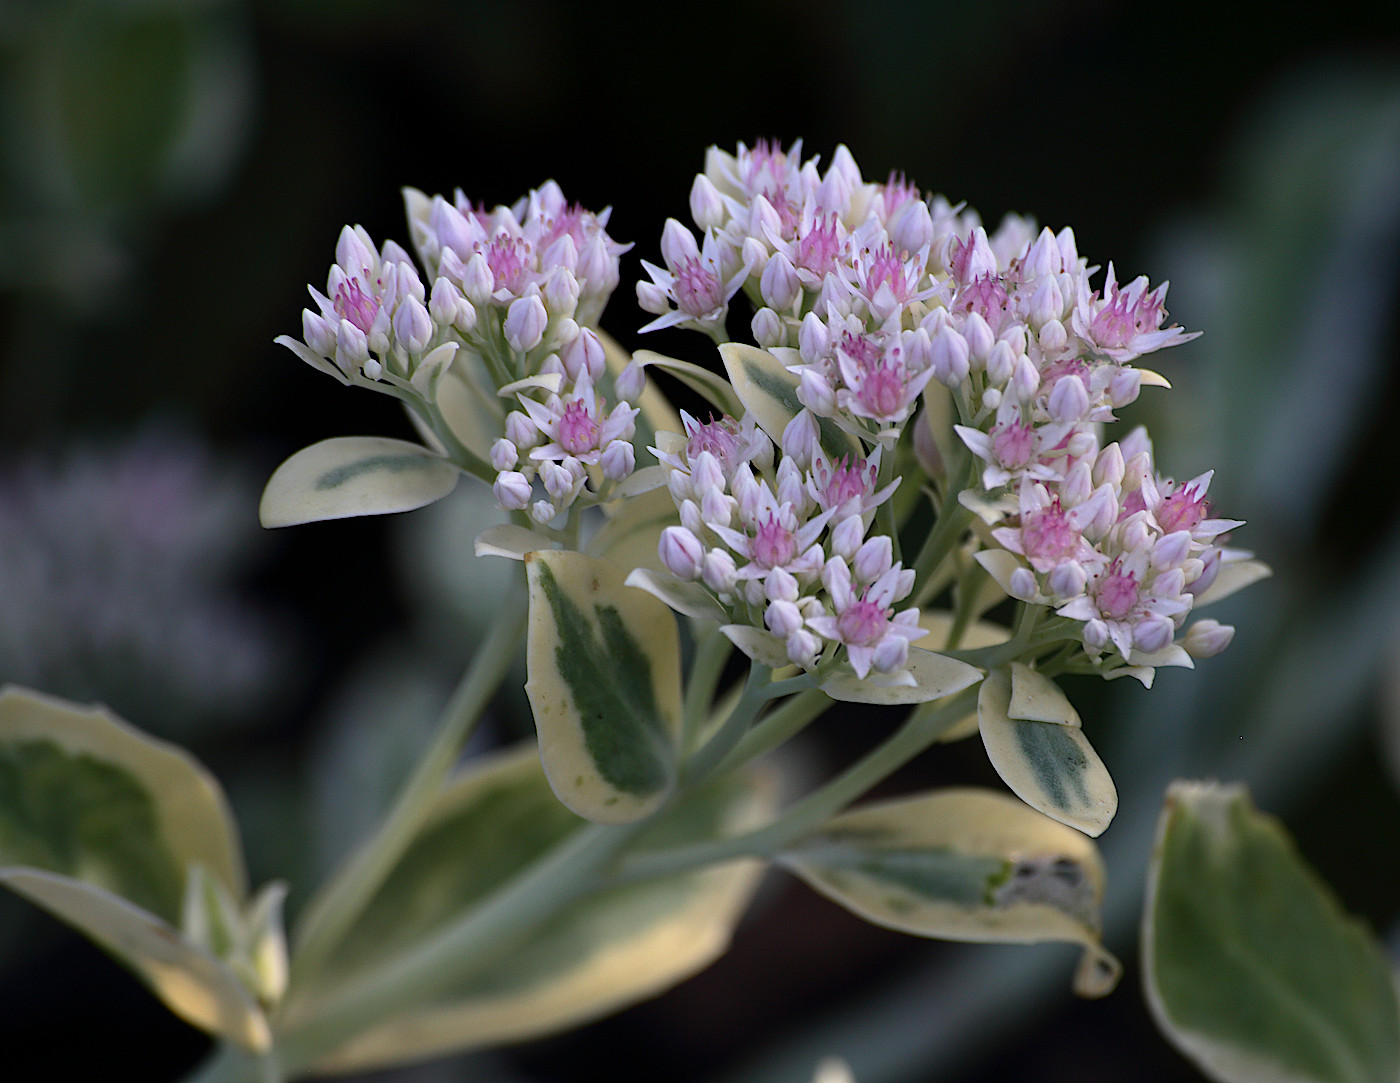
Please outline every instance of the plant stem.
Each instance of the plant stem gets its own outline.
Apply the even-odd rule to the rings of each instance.
[[[715,625],[706,632],[700,642],[686,682],[683,711],[683,739],[688,750],[696,739],[712,708],[716,689],[723,672],[724,665],[732,650],[732,644]]]
[[[725,721],[705,745],[698,750],[682,768],[682,785],[688,787],[707,776],[739,742],[748,730],[762,707],[769,699],[771,668],[752,661],[748,679],[741,697]]]
[[[958,693],[932,712],[914,711],[897,732],[833,780],[790,806],[773,823],[747,834],[703,842],[666,851],[623,857],[615,884],[625,884],[684,872],[701,866],[747,856],[771,858],[833,816],[926,748],[970,709],[978,694],[975,686]]]
[[[526,606],[518,591],[513,594],[476,653],[446,707],[438,734],[401,792],[391,812],[373,839],[342,869],[312,904],[301,924],[292,963],[292,995],[298,982],[315,973],[337,946],[402,855],[457,760],[464,745],[514,659],[525,626]]]
[[[938,518],[920,550],[913,565],[916,575],[916,582],[922,584],[930,577],[957,544],[963,532],[973,519],[973,513],[962,506],[958,501],[958,494],[966,487],[972,472],[969,456],[963,456],[940,507]]]
[[[717,773],[722,774],[763,755],[787,741],[828,708],[832,702],[828,696],[818,688],[811,688],[795,696],[765,717],[747,732],[715,769]]]

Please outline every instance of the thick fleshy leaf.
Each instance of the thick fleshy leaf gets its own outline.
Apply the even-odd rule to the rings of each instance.
[[[587,898],[531,935],[527,942],[492,969],[463,979],[456,987],[354,1039],[316,1066],[325,1071],[364,1070],[474,1047],[535,1037],[573,1026],[654,995],[702,968],[722,953],[757,880],[758,864],[741,862],[700,872],[609,891]],[[577,828],[580,822],[559,805],[541,772],[533,746],[489,758],[452,784],[348,937],[322,979],[333,984],[356,976],[451,922]],[[684,808],[642,837],[637,845],[668,845],[753,828],[772,815],[776,792],[762,775],[729,776],[687,799]]]
[[[929,633],[921,642],[927,649],[940,650],[946,648],[954,623],[954,614],[945,610],[922,609],[918,625]],[[1010,639],[1012,634],[1009,628],[989,622],[973,620],[963,631],[958,643],[958,649],[976,649],[1000,644]],[[966,738],[977,732],[978,727],[976,710],[974,709],[944,732],[938,741],[946,743]],[[942,700],[930,701],[925,711],[939,708]]]
[[[458,351],[452,365],[438,382],[435,395],[436,405],[452,434],[481,459],[489,462],[491,445],[503,434],[505,414],[511,405],[490,393],[491,381],[481,360],[467,351]],[[407,411],[429,445],[438,448],[438,442],[413,411]]]
[[[734,390],[745,408],[753,414],[759,425],[775,443],[781,444],[784,428],[803,408],[797,397],[798,379],[772,354],[748,345],[732,342],[721,345],[719,349]],[[861,458],[864,454],[860,440],[844,430],[830,418],[816,418],[821,446],[834,461],[846,456]]]
[[[1266,563],[1250,558],[1222,564],[1214,582],[1196,598],[1193,608],[1197,609],[1217,602],[1246,587],[1271,576],[1273,571]]]
[[[271,1041],[265,1014],[230,969],[204,951],[183,940],[176,929],[156,915],[92,883],[30,867],[0,866],[0,882],[86,935],[134,972],[171,1011],[195,1026],[254,1051],[265,1050]]]
[[[850,671],[840,672],[823,682],[820,689],[834,700],[872,704],[893,705],[923,703],[949,695],[976,684],[984,676],[982,671],[966,663],[922,648],[910,646],[907,669],[913,678],[913,684],[883,683],[880,678],[884,676],[873,671],[863,681]]]
[[[257,1005],[229,969],[179,934],[187,876],[198,867],[239,900],[245,891],[243,865],[235,828],[218,784],[183,750],[140,733],[101,708],[84,707],[12,687],[0,692],[0,881],[95,941],[137,974],[171,1009],[189,1022],[250,1048],[266,1048],[268,1027]]]
[[[265,487],[259,511],[263,526],[279,527],[340,518],[406,511],[427,505],[447,495],[455,487],[460,472],[449,460],[418,444],[381,437],[343,437],[324,440],[291,456],[274,473]]]
[[[728,614],[712,595],[698,582],[679,580],[673,576],[659,574],[643,568],[636,568],[627,576],[626,585],[646,591],[677,612],[695,619],[716,621],[726,619]]]
[[[979,726],[989,758],[1003,780],[1026,803],[1053,818],[1095,837],[1103,832],[1117,811],[1118,798],[1113,782],[1105,766],[1081,730],[1070,725],[1013,718],[1007,714],[1011,704],[1012,682],[1007,670],[998,670],[989,675],[980,688],[978,706]]]
[[[1055,682],[1020,662],[1012,662],[1010,666],[1011,690],[1007,713],[1012,719],[1046,722],[1081,728],[1082,723],[1078,713]]]
[[[788,664],[785,642],[782,638],[762,629],[750,625],[731,624],[721,626],[720,631],[741,651],[752,660],[775,669]]]
[[[1144,981],[1149,1004],[1163,1032],[1211,1078],[1227,1083],[1262,1080],[1272,1083],[1357,1083],[1400,1079],[1400,1005],[1383,945],[1359,922],[1346,914],[1328,887],[1301,858],[1280,823],[1255,809],[1242,786],[1177,782],[1170,788],[1159,823],[1143,926]]]
[[[32,867],[85,880],[131,900],[171,923],[179,923],[187,869],[198,864],[220,879],[237,898],[246,890],[237,831],[218,782],[182,749],[139,732],[101,707],[86,707],[12,686],[0,691],[0,865]]]
[[[656,809],[674,784],[681,714],[680,659],[677,625],[669,608],[645,592],[625,585],[625,573],[607,561],[574,552],[540,551],[525,556],[530,594],[526,690],[535,718],[544,770],[561,802],[580,815],[605,824],[637,821]]]
[[[863,807],[839,816],[780,860],[818,891],[873,923],[922,936],[982,942],[1068,941],[1085,945],[1088,963],[1077,980],[1083,993],[1097,995],[1108,991],[1117,974],[1117,965],[1099,945],[1100,914],[1104,885],[1103,868],[1095,845],[1082,835],[1030,809],[1012,797],[978,789],[958,788]]]
[[[648,350],[642,350],[633,355],[636,361],[646,366],[659,369],[675,377],[692,390],[703,397],[721,413],[737,418],[743,413],[743,406],[733,388],[723,375],[689,362],[673,358]]]

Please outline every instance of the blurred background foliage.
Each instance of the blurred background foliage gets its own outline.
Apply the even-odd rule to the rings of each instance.
[[[1123,987],[1105,1002],[1072,1002],[1068,951],[923,943],[870,927],[776,875],[725,960],[675,992],[589,1029],[534,1046],[374,1076],[377,1081],[568,1080],[603,1062],[625,1077],[770,1083],[807,1078],[820,1054],[846,1055],[861,1082],[1199,1078],[1151,1029],[1136,984],[1134,936],[1152,827],[1166,782],[1181,775],[1247,780],[1260,806],[1282,814],[1349,907],[1400,943],[1400,896],[1386,872],[1400,864],[1400,529],[1395,421],[1400,384],[1400,12],[1390,1],[1344,5],[1306,22],[1244,6],[1029,0],[1004,5],[773,0],[679,6],[522,0],[0,0],[0,677],[111,705],[144,728],[190,745],[226,782],[248,838],[253,879],[288,878],[293,914],[316,878],[367,832],[428,733],[501,579],[472,559],[469,542],[493,512],[479,489],[406,517],[312,525],[270,536],[255,527],[258,485],[283,456],[324,436],[411,431],[387,401],[346,393],[270,343],[298,329],[306,282],[321,283],[344,222],[405,242],[401,185],[507,203],[549,176],[590,209],[613,204],[612,235],[637,244],[603,326],[631,348],[642,318],[629,287],[641,258],[655,258],[665,216],[686,217],[686,194],[708,144],[803,137],[809,155],[847,142],[869,178],[897,170],[995,220],[1013,210],[1074,231],[1089,259],[1171,282],[1172,317],[1205,336],[1160,359],[1177,391],[1150,394],[1135,410],[1180,478],[1216,467],[1212,495],[1278,575],[1230,601],[1240,633],[1230,651],[1192,674],[1162,671],[1158,688],[1070,688],[1123,795],[1120,816],[1103,840],[1110,873],[1109,942],[1129,963]],[[10,897],[0,898],[0,1029],[14,1077],[80,1078],[99,1065],[143,1064],[149,1079],[178,1079],[206,1046],[98,952]],[[835,717],[818,726],[794,771],[821,773],[871,743],[886,724]],[[977,742],[927,755],[890,783],[890,792],[953,780],[995,783]],[[483,740],[504,740],[529,728],[519,695],[502,695]],[[706,342],[668,331],[645,345],[703,362]]]

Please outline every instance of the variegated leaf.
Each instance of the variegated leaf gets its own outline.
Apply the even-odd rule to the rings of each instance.
[[[561,802],[580,815],[602,823],[627,823],[645,817],[658,807],[674,784],[681,713],[679,636],[672,611],[646,592],[624,585],[625,574],[609,562],[573,552],[541,551],[526,555],[530,599],[526,689],[534,714],[545,772]]]
[[[457,467],[445,458],[418,444],[380,437],[341,437],[326,440],[295,453],[275,471],[264,490],[259,511],[263,526],[279,527],[332,519],[406,511],[432,503],[451,492],[460,476]]]
[[[895,705],[922,703],[956,693],[977,683],[983,676],[982,671],[961,661],[928,650],[910,646],[907,670],[912,678],[912,683],[898,683],[880,679],[885,676],[873,671],[863,680],[850,671],[839,672],[822,683],[821,689],[834,700],[872,704]]]
[[[748,345],[730,342],[720,346],[720,353],[735,392],[748,412],[752,413],[760,426],[775,443],[781,443],[784,429],[803,408],[797,396],[799,380],[772,354]],[[816,418],[821,446],[834,462],[846,456],[862,459],[864,452],[860,440],[844,430],[830,418]]]
[[[1099,944],[1104,875],[1097,849],[1088,838],[1033,811],[1011,797],[982,790],[961,787],[868,806],[840,815],[780,860],[821,893],[876,924],[923,936],[982,942],[1068,941],[1084,945],[1089,962],[1077,979],[1081,993],[1107,993],[1118,968]],[[1097,971],[1100,983],[1089,980]]]
[[[692,390],[703,397],[721,413],[736,418],[742,416],[743,406],[731,385],[722,375],[689,362],[669,357],[652,351],[642,350],[633,355],[637,361],[645,366],[659,369],[675,377]]]
[[[1008,713],[1011,703],[1011,678],[1005,669],[991,673],[981,686],[978,704],[979,726],[990,761],[1008,786],[1026,803],[1053,818],[1096,837],[1108,826],[1117,810],[1118,799],[1112,778],[1081,730],[1070,725],[1013,718]]]

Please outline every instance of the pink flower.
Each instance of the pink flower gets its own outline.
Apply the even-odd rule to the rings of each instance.
[[[865,679],[872,668],[881,673],[895,673],[907,663],[909,642],[926,634],[918,625],[919,611],[915,607],[895,614],[892,606],[912,590],[913,575],[895,564],[860,594],[853,590],[849,568],[841,557],[832,557],[823,570],[823,582],[829,592],[835,614],[809,617],[806,624],[814,631],[831,641],[845,645],[851,666],[858,678]]]

